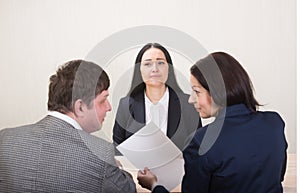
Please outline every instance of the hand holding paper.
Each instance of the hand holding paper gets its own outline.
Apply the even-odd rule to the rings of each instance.
[[[146,167],[143,171],[139,170],[138,173],[137,180],[138,178],[138,183],[144,188],[149,189],[147,190],[152,190],[153,186],[153,185],[157,183],[157,177],[149,170],[150,169]]]

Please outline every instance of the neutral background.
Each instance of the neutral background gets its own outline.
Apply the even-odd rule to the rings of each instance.
[[[246,1],[234,0],[183,0],[112,0],[108,1],[76,0],[0,0],[0,81],[1,95],[0,129],[31,123],[41,119],[47,112],[47,97],[49,76],[54,73],[59,65],[72,59],[84,59],[88,54],[99,42],[117,32],[137,26],[150,25],[166,26],[183,32],[199,41],[208,52],[219,51],[226,51],[238,59],[248,72],[253,82],[257,99],[264,105],[260,110],[274,110],[281,114],[286,123],[286,134],[289,145],[289,153],[296,153],[296,106],[296,77],[297,72],[296,35],[296,0],[250,0]],[[133,63],[139,47],[126,50],[112,59],[106,69],[112,80],[112,85],[110,89],[111,96],[119,89],[116,85],[120,85],[123,76],[130,77]],[[118,100],[121,95],[114,97],[110,97],[113,109],[108,115],[102,131],[94,133],[96,135],[103,136],[111,141],[111,131]],[[188,68],[196,61],[189,61],[178,53],[171,51],[176,70],[188,80]],[[123,82],[124,95],[129,82]],[[182,82],[185,91],[189,93],[189,88]]]

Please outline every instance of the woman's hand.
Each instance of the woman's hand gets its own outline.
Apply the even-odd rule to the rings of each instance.
[[[138,181],[138,182],[142,187],[147,189],[151,191],[152,188],[155,183],[156,185],[157,179],[157,177],[148,169],[150,168],[145,167],[143,171],[139,170],[138,173],[137,177]]]

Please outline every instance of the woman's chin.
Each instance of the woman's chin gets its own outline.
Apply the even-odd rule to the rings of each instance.
[[[165,85],[166,84],[161,81],[155,80],[150,80],[146,82],[147,87],[148,86],[155,87],[160,87]]]

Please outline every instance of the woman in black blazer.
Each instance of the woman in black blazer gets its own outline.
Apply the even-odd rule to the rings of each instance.
[[[140,50],[136,58],[134,70],[134,74],[132,80],[131,87],[127,96],[120,100],[113,130],[113,140],[116,145],[120,144],[151,121],[154,121],[155,114],[151,114],[151,109],[154,105],[159,108],[157,114],[159,121],[156,123],[174,143],[182,151],[190,141],[197,128],[201,127],[201,120],[192,105],[188,104],[188,95],[181,90],[176,80],[172,61],[169,52],[161,45],[157,43],[148,43]],[[159,103],[160,107],[157,106]]]
[[[250,193],[283,193],[282,183],[286,168],[286,156],[287,144],[284,132],[285,123],[277,112],[257,111],[259,104],[256,100],[253,94],[252,84],[248,75],[238,61],[228,54],[221,52],[216,52],[198,61],[191,69],[190,83],[193,90],[191,95],[189,101],[199,113],[202,118],[215,117],[213,122],[197,130],[193,139],[183,153],[185,164],[185,173],[182,183],[182,192],[189,193],[231,193],[235,192]],[[152,174],[150,170],[145,167],[145,171],[138,171],[138,179],[140,184],[144,187],[150,189],[155,193],[169,192],[161,185],[156,185],[156,176]]]

